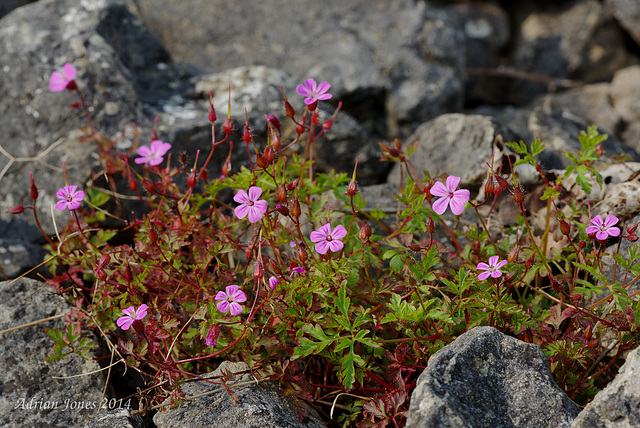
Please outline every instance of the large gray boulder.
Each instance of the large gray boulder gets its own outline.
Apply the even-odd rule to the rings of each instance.
[[[605,389],[598,393],[592,402],[588,404],[573,422],[570,428],[631,428],[640,426],[640,347],[631,352],[615,378]]]
[[[534,428],[548,426],[568,428],[580,409],[554,382],[546,357],[538,345],[528,344],[506,335],[491,327],[476,327],[458,338],[451,344],[440,350],[429,359],[427,367],[420,376],[411,399],[407,427],[416,428],[436,427],[440,428],[465,426],[495,428],[529,427]]]
[[[95,414],[101,402],[104,379],[98,363],[93,360],[86,360],[75,355],[54,363],[47,363],[46,358],[52,352],[53,342],[45,333],[45,328],[56,328],[64,330],[66,325],[64,319],[58,318],[46,322],[0,334],[0,360],[2,364],[2,374],[0,378],[0,427],[32,427],[51,428],[64,426],[69,427],[79,424]],[[65,315],[69,310],[69,305],[64,299],[52,293],[52,289],[35,280],[21,279],[14,283],[0,281],[0,331],[47,318]]]
[[[158,428],[207,428],[213,426],[232,428],[322,428],[326,427],[312,408],[307,408],[308,416],[302,423],[299,422],[293,397],[283,398],[283,390],[269,382],[255,382],[246,364],[225,361],[209,376],[215,383],[220,376],[237,374],[233,383],[243,384],[236,387],[230,386],[238,401],[228,395],[224,388],[208,382],[200,381],[184,384],[183,391],[186,396],[204,395],[192,400],[185,400],[179,407],[171,409],[167,408],[154,416],[153,420]],[[167,399],[166,405],[171,405]]]

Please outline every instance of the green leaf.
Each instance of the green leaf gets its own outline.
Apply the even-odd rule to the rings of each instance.
[[[405,264],[401,256],[397,255],[391,259],[390,266],[392,270],[396,273],[400,273],[404,267]]]

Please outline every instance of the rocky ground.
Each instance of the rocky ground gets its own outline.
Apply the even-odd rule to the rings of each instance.
[[[0,112],[3,134],[0,144],[0,273],[9,281],[43,261],[42,239],[31,218],[4,213],[16,205],[29,203],[29,172],[36,177],[40,193],[38,212],[47,233],[54,233],[51,207],[63,177],[60,166],[64,160],[69,175],[86,184],[97,153],[76,141],[84,118],[66,106],[74,100],[72,93],[52,94],[46,86],[51,71],[70,61],[79,69],[77,80],[91,108],[98,127],[124,150],[132,146],[135,122],[144,139],[150,136],[154,117],[158,117],[158,136],[191,156],[209,143],[208,94],[212,89],[220,117],[224,112],[231,83],[232,115],[243,118],[245,106],[258,141],[265,135],[265,114],[283,115],[280,86],[293,98],[295,86],[308,77],[331,82],[332,104],[344,102],[329,138],[314,148],[318,167],[350,172],[359,155],[358,175],[364,197],[372,195],[370,206],[394,211],[393,189],[398,183],[398,172],[379,162],[379,142],[399,138],[407,142],[420,141],[413,160],[419,171],[436,169],[462,177],[462,186],[479,190],[485,177],[484,162],[505,148],[495,142],[498,134],[506,141],[542,139],[549,149],[542,161],[548,170],[567,167],[561,151],[578,148],[578,133],[594,122],[610,137],[605,144],[605,157],[629,156],[626,166],[604,171],[606,187],[589,197],[605,212],[631,216],[640,212],[640,183],[637,178],[640,143],[640,0],[511,1],[333,0],[306,3],[298,0],[265,0],[261,2],[233,2],[213,0],[127,0],[123,3],[106,0],[13,0],[0,3]],[[102,372],[74,378],[69,376],[97,371],[99,363],[76,360],[58,366],[43,363],[49,347],[43,328],[64,324],[60,318],[8,333],[3,329],[67,313],[67,303],[48,293],[39,281],[0,282],[0,358],[7,370],[0,377],[0,426],[156,426],[160,427],[231,426],[323,426],[318,417],[299,425],[289,402],[284,401],[273,385],[244,385],[247,403],[231,407],[225,394],[143,420],[116,403],[106,413],[87,420],[104,397],[116,400],[118,392],[105,387]],[[554,383],[540,348],[511,339],[488,327],[469,332],[431,358],[412,399],[409,426],[575,427],[640,426],[637,350],[630,354],[616,379],[582,412]],[[225,153],[211,163],[210,174],[218,174]],[[477,387],[490,388],[491,402],[481,400]],[[512,221],[513,212],[497,209],[502,221]],[[537,183],[522,170],[524,183],[533,188]],[[239,151],[232,160],[235,166],[247,161]],[[205,385],[197,385],[192,393],[201,393]],[[483,371],[468,369],[480,363]]]

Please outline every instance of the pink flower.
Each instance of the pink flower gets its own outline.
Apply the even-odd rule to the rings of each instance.
[[[316,243],[315,250],[320,254],[325,254],[329,249],[333,252],[339,252],[345,245],[339,240],[346,236],[347,232],[343,225],[338,225],[333,231],[329,222],[315,231],[311,232],[310,236],[310,240]]]
[[[443,214],[448,206],[450,206],[453,215],[461,215],[465,208],[465,203],[469,201],[470,195],[469,190],[465,189],[456,190],[460,180],[460,178],[455,176],[449,176],[446,180],[446,186],[439,182],[436,182],[433,186],[430,191],[433,196],[439,196],[441,198],[434,202],[432,206],[433,210],[439,215]]]
[[[72,185],[61,188],[57,191],[56,196],[60,200],[55,204],[55,208],[62,211],[66,209],[73,210],[77,210],[81,205],[81,201],[85,198],[85,193],[80,190],[76,190],[78,186]]]
[[[61,73],[58,71],[53,71],[50,77],[49,83],[49,87],[52,92],[59,92],[65,90],[75,78],[77,74],[77,71],[70,62],[63,65],[63,72]]]
[[[508,263],[506,260],[499,261],[499,256],[496,255],[489,258],[489,264],[482,262],[477,265],[477,269],[485,271],[479,274],[478,277],[481,280],[487,279],[490,275],[493,278],[498,278],[503,274],[499,269]]]
[[[289,277],[293,277],[294,274],[303,274],[305,273],[305,269],[302,267],[293,267],[289,276]],[[335,234],[335,229],[334,232]],[[336,229],[337,231],[337,228]]]
[[[306,97],[304,101],[305,105],[310,105],[320,100],[327,100],[332,98],[332,95],[326,92],[330,89],[330,85],[326,82],[323,82],[317,85],[315,79],[306,79],[303,85],[297,85],[296,91],[301,95]]]
[[[615,216],[609,214],[604,222],[600,214],[591,219],[591,226],[586,227],[586,234],[594,234],[595,232],[596,238],[600,241],[605,241],[609,236],[616,237],[620,235],[620,229],[616,227],[612,227],[620,220]]]
[[[138,148],[137,153],[140,157],[135,159],[135,164],[142,164],[147,163],[151,166],[155,166],[163,162],[163,157],[171,148],[171,144],[162,142],[161,140],[155,140],[150,143],[150,146],[142,146]]]
[[[269,287],[273,290],[275,290],[276,286],[280,284],[280,280],[278,278],[281,276],[276,277],[272,276],[269,279]]]
[[[141,320],[145,318],[147,314],[147,310],[149,307],[145,304],[143,304],[136,310],[134,306],[131,306],[123,310],[124,315],[118,318],[116,322],[117,325],[124,330],[128,330],[135,321]]]
[[[207,333],[207,335],[205,341],[206,346],[210,347],[211,346],[216,346],[217,344],[217,339],[219,336],[220,332],[220,328],[218,324],[213,324],[215,325],[211,325]]]
[[[267,213],[268,205],[265,200],[259,200],[262,192],[262,188],[255,186],[251,186],[248,193],[243,190],[239,190],[237,194],[233,197],[234,201],[240,204],[234,211],[235,215],[240,219],[248,216],[248,218],[251,223],[255,223],[259,221],[264,213]]]
[[[226,292],[220,290],[215,297],[215,300],[220,300],[216,306],[223,313],[230,312],[231,316],[236,316],[242,313],[243,309],[240,303],[245,302],[247,298],[245,293],[239,289],[238,285],[230,285],[226,287]]]

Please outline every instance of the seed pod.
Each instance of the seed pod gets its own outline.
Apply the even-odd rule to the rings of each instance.
[[[504,190],[508,189],[509,185],[507,181],[502,177],[498,175],[495,175],[495,178],[499,186],[502,190]]]
[[[485,192],[488,197],[490,195],[495,192],[493,191],[495,190],[494,181],[493,177],[489,177],[486,182],[484,188]]]
[[[275,155],[273,149],[269,146],[267,146],[264,151],[263,153],[263,157],[268,166],[270,164],[274,161],[275,158]]]
[[[297,246],[298,250],[298,256],[300,261],[304,263],[307,260],[308,256],[306,252],[306,251],[302,245],[299,245]]]
[[[301,210],[299,202],[297,198],[293,198],[293,200],[291,204],[290,211],[291,215],[296,218],[296,219],[300,217],[301,213]]]
[[[636,233],[635,232],[638,226],[638,223],[635,224],[627,228],[627,232],[630,234]]]
[[[4,212],[11,214],[19,214],[23,212],[24,212],[24,206],[20,205],[18,205]]]
[[[285,105],[285,109],[286,115],[287,117],[292,118],[295,116],[295,110],[288,101],[286,98],[284,101]]]
[[[524,199],[524,194],[520,186],[518,186],[514,188],[513,194],[513,198],[515,202],[519,205],[521,205],[523,203]]]
[[[507,259],[508,263],[513,264],[511,263],[515,263],[518,258],[519,251],[519,247],[517,244],[511,251],[508,256]]]
[[[429,234],[433,234],[435,231],[435,225],[430,212],[429,213],[429,217],[426,223],[426,227],[427,231]]]
[[[31,197],[34,201],[37,200],[39,193],[36,186],[34,182],[32,173],[30,173],[31,186],[30,187],[30,195]]]
[[[254,268],[254,272],[253,274],[255,279],[259,279],[263,278],[264,274],[263,265],[262,267],[262,263],[259,258],[255,263]]]
[[[636,242],[638,240],[638,236],[636,234],[632,233],[627,236],[627,240],[631,242]]]
[[[364,242],[368,241],[369,237],[371,236],[372,232],[371,228],[367,222],[363,222],[360,227],[359,234],[359,236],[362,242]]]
[[[347,185],[347,189],[346,193],[350,196],[355,196],[357,193],[357,184],[355,180],[351,180],[348,186]]]
[[[568,236],[569,236],[571,229],[571,227],[569,223],[562,219],[561,219],[559,223],[560,223],[560,229],[563,235]]]
[[[279,121],[273,114],[269,114],[268,119],[272,126],[276,129],[280,129],[280,125],[281,126]]]
[[[211,90],[210,92],[210,96],[209,101],[210,105],[208,115],[209,120],[211,123],[215,122],[217,118],[213,104],[212,99],[213,99],[212,92]]]
[[[227,116],[224,123],[223,124],[223,132],[228,135],[232,133],[233,129],[233,122],[230,116]]]
[[[282,203],[286,201],[287,199],[287,190],[284,184],[281,184],[278,188],[277,192],[277,196],[278,200]]]
[[[322,126],[322,128],[324,132],[328,132],[331,128],[333,124],[333,118],[330,118],[324,122]]]
[[[243,130],[242,139],[244,142],[248,144],[249,143],[252,141],[252,136],[248,123],[245,123]]]

